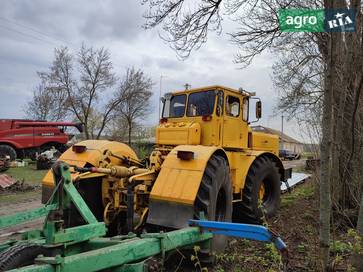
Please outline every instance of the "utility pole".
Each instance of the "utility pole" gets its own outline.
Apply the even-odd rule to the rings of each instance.
[[[280,147],[281,145],[280,149],[284,149],[283,137],[284,129],[284,116],[282,113],[281,118],[281,130],[280,143]]]
[[[160,75],[160,83],[159,96],[158,111],[159,112],[158,119],[162,118],[161,117],[161,104],[162,88],[162,81],[163,75]]]

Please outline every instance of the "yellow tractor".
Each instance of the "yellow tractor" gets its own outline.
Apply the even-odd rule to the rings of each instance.
[[[258,120],[261,116],[261,101],[249,92],[218,86],[210,86],[201,88],[168,93],[163,99],[163,108],[162,117],[156,131],[156,144],[149,158],[141,161],[130,147],[122,143],[103,140],[88,140],[78,143],[63,153],[59,160],[66,162],[71,166],[74,184],[98,220],[107,224],[110,235],[126,233],[130,231],[137,233],[150,229],[167,230],[186,227],[189,219],[199,219],[201,215],[210,220],[254,223],[259,224],[264,216],[269,217],[275,214],[279,207],[281,181],[285,181],[291,175],[291,171],[285,170],[278,156],[278,136],[252,131],[249,125],[252,119]],[[42,200],[45,204],[51,196],[54,186],[52,173],[48,172],[42,183]],[[65,223],[69,225],[82,225],[76,206],[64,214]],[[216,237],[213,241],[212,249],[217,251],[225,248],[225,239]],[[250,107],[256,109],[255,117],[251,118]]]

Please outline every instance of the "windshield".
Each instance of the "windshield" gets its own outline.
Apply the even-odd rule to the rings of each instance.
[[[207,91],[194,93],[190,94],[188,98],[188,103],[187,116],[201,116],[210,115],[213,113],[215,101],[216,93],[214,90],[210,90],[212,91]]]
[[[164,105],[162,118],[169,118],[180,117],[184,116],[185,110],[186,98],[186,94],[181,94],[183,95],[177,95],[173,96],[169,99],[166,99]]]

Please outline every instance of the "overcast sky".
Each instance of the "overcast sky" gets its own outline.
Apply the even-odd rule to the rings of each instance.
[[[226,23],[222,36],[210,35],[207,43],[200,50],[193,52],[187,60],[181,62],[169,46],[158,37],[158,29],[146,31],[141,27],[144,21],[142,17],[144,8],[138,0],[97,0],[92,1],[82,0],[73,1],[57,0],[0,0],[0,118],[24,118],[23,106],[31,98],[32,90],[39,82],[36,72],[47,70],[53,59],[54,47],[67,46],[75,53],[83,42],[88,46],[109,48],[115,70],[119,77],[123,75],[127,67],[133,66],[144,70],[154,80],[153,114],[144,122],[149,125],[157,124],[160,75],[163,75],[162,82],[162,93],[173,90],[182,89],[184,84],[188,83],[195,87],[218,84],[234,88],[242,87],[246,90],[256,92],[263,102],[263,117],[259,124],[277,129],[281,129],[281,116],[273,116],[273,109],[276,105],[278,97],[277,93],[273,88],[271,79],[273,56],[267,53],[255,59],[253,63],[246,69],[241,70],[232,61],[237,48],[230,44],[226,33],[232,24]],[[284,132],[300,140],[307,141],[296,123],[292,122],[284,122]]]

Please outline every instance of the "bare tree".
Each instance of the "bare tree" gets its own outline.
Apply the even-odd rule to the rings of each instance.
[[[126,72],[125,78],[121,81],[117,95],[118,98],[121,102],[117,105],[116,110],[116,117],[121,118],[120,124],[127,124],[127,129],[128,143],[131,144],[131,139],[133,130],[140,120],[144,119],[152,110],[150,102],[150,99],[152,95],[151,89],[153,84],[151,79],[145,75],[142,70],[136,70],[133,68],[129,68]]]
[[[112,140],[117,141],[125,142],[128,141],[128,130],[124,128],[128,127],[127,121],[124,117],[115,114],[114,118],[113,118],[109,121],[106,129],[106,133]]]
[[[330,33],[329,42],[328,61],[326,67],[327,71],[325,73],[324,100],[323,105],[322,128],[321,155],[320,184],[320,240],[320,252],[323,271],[328,271],[328,266],[330,263],[329,257],[330,251],[329,247],[330,243],[330,232],[331,210],[331,188],[332,166],[332,157],[333,127],[334,127],[333,120],[334,86],[333,88],[335,71],[334,63],[336,55],[336,48],[335,35]]]
[[[55,49],[55,58],[49,72],[44,72],[40,74],[42,78],[49,82],[48,89],[54,91],[62,92],[67,99],[67,109],[85,126],[85,138],[99,138],[111,116],[111,113],[121,101],[113,95],[111,91],[116,82],[116,77],[113,72],[113,68],[109,52],[103,48],[98,49],[88,48],[83,44],[75,59],[66,47]],[[98,126],[94,126],[94,118],[97,111]]]
[[[68,112],[67,109],[67,100],[65,97],[63,92],[59,91],[52,91],[47,89],[47,85],[43,80],[33,91],[33,96],[31,100],[27,102],[24,108],[24,112],[28,118],[39,120],[58,121],[65,118]]]
[[[361,198],[359,213],[358,215],[357,230],[357,234],[359,235],[360,239],[358,248],[360,248],[360,252],[356,252],[354,258],[354,264],[357,272],[358,271],[363,271],[363,227],[363,194]]]
[[[333,117],[334,121],[333,126],[332,157],[333,170],[332,177],[332,196],[333,214],[339,224],[348,223],[350,227],[354,227],[357,219],[359,200],[362,193],[362,186],[363,172],[361,167],[363,160],[360,154],[363,144],[362,129],[363,131],[362,112],[361,77],[362,55],[361,30],[361,1],[351,1],[347,4],[343,1],[335,1],[336,5],[345,8],[349,7],[357,9],[356,23],[357,31],[353,33],[345,33],[337,36],[335,40],[334,73]],[[322,124],[321,118],[323,106],[324,73],[328,64],[328,41],[330,37],[325,35],[323,39],[297,40],[297,46],[293,46],[294,52],[288,51],[285,57],[280,57],[279,61],[274,65],[274,80],[275,86],[280,92],[280,109],[299,119],[303,118],[305,123],[316,123],[316,119]]]
[[[362,194],[362,186],[363,172],[361,167],[363,160],[359,154],[362,152],[363,140],[362,133],[363,127],[362,116],[363,112],[362,87],[363,76],[362,71],[363,57],[362,59],[361,5],[360,1],[334,1],[334,8],[353,8],[357,10],[356,23],[357,30],[353,33],[336,33],[327,36],[323,43],[317,43],[313,38],[310,43],[304,42],[304,48],[294,47],[297,51],[292,54],[288,54],[283,66],[279,66],[276,70],[275,83],[282,92],[280,103],[281,108],[293,114],[305,113],[312,110],[323,115],[321,123],[323,138],[321,142],[321,197],[321,239],[323,262],[325,268],[328,261],[329,236],[331,215],[333,222],[340,225],[348,223],[350,227],[354,227],[357,220],[360,201]],[[326,8],[333,8],[332,3],[324,3]],[[356,271],[363,270],[361,266]],[[331,201],[329,197],[331,187]],[[314,50],[314,44],[318,51]],[[319,50],[326,47],[326,50]],[[312,116],[308,114],[308,118]]]
[[[151,28],[161,25],[163,31],[160,36],[165,40],[169,42],[171,46],[178,54],[182,58],[188,57],[193,49],[197,49],[207,41],[208,33],[213,32],[220,34],[222,31],[222,22],[224,17],[236,22],[236,29],[229,34],[232,42],[240,49],[236,56],[235,61],[243,65],[249,64],[255,56],[267,49],[285,47],[289,44],[294,43],[294,37],[302,35],[299,33],[284,33],[279,30],[278,10],[285,8],[308,8],[321,7],[320,1],[308,0],[293,1],[289,0],[264,0],[260,1],[254,0],[201,0],[197,1],[177,0],[142,0],[143,3],[148,5],[148,11],[144,16],[146,19],[145,28]]]

